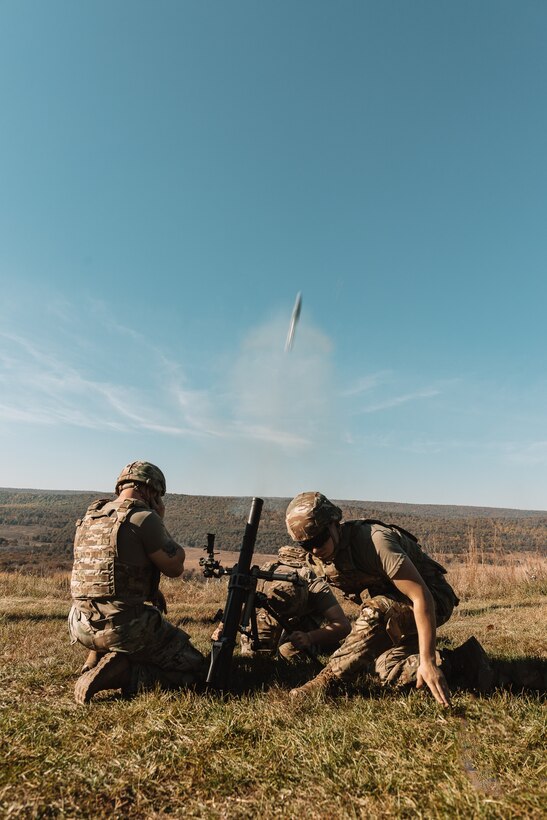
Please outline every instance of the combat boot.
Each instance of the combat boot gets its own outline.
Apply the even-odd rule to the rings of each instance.
[[[486,653],[477,639],[473,636],[454,650],[442,650],[441,654],[442,660],[441,667],[446,676],[450,686],[473,690],[483,694],[491,691],[494,685],[495,675]]]
[[[80,676],[75,684],[75,699],[78,704],[88,704],[94,694],[99,691],[111,689],[127,689],[130,679],[130,662],[128,656],[121,653],[109,652],[100,659],[95,667]]]
[[[106,654],[105,651],[101,651],[91,650],[88,654],[84,663],[80,671],[81,675],[97,666],[100,659]]]
[[[318,694],[327,694],[335,689],[339,680],[333,672],[330,667],[326,666],[317,676],[301,686],[290,690],[289,695],[293,698],[301,698]]]
[[[506,660],[500,659],[493,662],[497,677],[498,686],[515,691],[530,690],[545,694],[547,690],[547,662],[539,658],[518,658]]]

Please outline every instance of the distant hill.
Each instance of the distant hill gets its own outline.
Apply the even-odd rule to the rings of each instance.
[[[544,551],[547,547],[547,512],[509,509],[443,505],[418,505],[394,502],[375,502],[351,500],[337,501],[341,507],[346,520],[357,518],[377,518],[389,523],[397,523],[414,533],[430,552],[456,554],[470,551],[483,552],[525,550]],[[40,567],[65,569],[70,566],[75,523],[92,500],[113,495],[99,492],[35,490],[0,488],[0,568]],[[173,537],[181,543],[191,547],[203,547],[208,532],[214,532],[219,549],[239,550],[251,502],[250,497],[202,496],[167,494],[166,499],[166,524]],[[288,541],[283,515],[290,498],[266,498],[259,528],[256,553],[275,553],[278,547]]]

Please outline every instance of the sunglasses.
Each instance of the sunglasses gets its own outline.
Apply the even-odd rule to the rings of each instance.
[[[330,530],[327,526],[326,528],[322,530],[315,536],[305,541],[296,542],[307,551],[310,552],[315,548],[321,548],[331,536]]]

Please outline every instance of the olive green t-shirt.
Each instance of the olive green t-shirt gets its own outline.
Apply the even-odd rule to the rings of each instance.
[[[169,554],[174,554],[178,546],[167,530],[161,517],[153,510],[138,509],[121,525],[118,535],[118,554],[121,561],[128,564],[146,565],[149,561],[148,555],[162,549]]]
[[[356,568],[365,572],[373,577],[393,579],[407,556],[396,533],[389,528],[374,524],[373,525],[358,521],[344,523],[341,528],[341,534],[340,547],[348,547]]]
[[[328,583],[323,579],[315,577],[308,583],[308,603],[306,614],[323,614],[338,602]]]

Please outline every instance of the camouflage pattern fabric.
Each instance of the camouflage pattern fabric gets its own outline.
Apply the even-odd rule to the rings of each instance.
[[[383,683],[401,685],[415,682],[419,661],[417,631],[412,606],[394,596],[380,595],[365,601],[349,635],[331,657],[328,666],[338,679],[348,682],[353,680],[362,672],[375,673]],[[450,618],[451,610],[447,613],[446,608],[443,612],[437,611],[437,624],[440,625]]]
[[[260,579],[257,583],[257,592],[265,595],[269,603],[282,618],[296,617],[306,611],[309,594],[309,584],[316,577],[308,570],[296,569],[301,582],[283,581],[279,579],[271,580]],[[294,567],[283,564],[274,563],[261,565],[265,570],[287,574],[296,572]],[[304,577],[307,573],[312,577]]]
[[[307,552],[298,545],[282,546],[278,551],[279,560],[260,565],[262,570],[286,574],[296,571],[302,582],[301,584],[278,580],[258,580],[257,591],[266,595],[268,601],[284,620],[288,620],[292,631],[303,631],[308,632],[319,628],[323,622],[323,613],[338,602],[325,581],[319,580],[314,572],[306,565]],[[244,635],[240,636],[241,655],[252,655],[257,651],[274,655],[278,651],[285,659],[294,658],[303,654],[285,639],[287,634],[272,615],[263,609],[257,609],[257,629],[260,646],[259,650],[251,650],[251,640]],[[314,647],[308,650],[316,654],[318,649]]]
[[[328,500],[324,495],[318,492],[305,492],[296,496],[289,504],[286,511],[286,525],[289,534],[294,541],[304,542],[314,537],[330,523],[334,521],[340,521],[342,517],[341,509]]]
[[[90,505],[84,517],[76,522],[76,532],[74,544],[74,561],[71,580],[71,593],[73,598],[90,599],[116,598],[128,601],[141,601],[152,600],[157,593],[161,573],[149,560],[144,567],[122,561],[118,552],[118,538],[119,530],[135,511],[145,511],[149,509],[143,502],[133,499],[110,501],[106,499],[99,499]]]
[[[305,549],[296,544],[282,546],[278,550],[278,556],[285,565],[297,568],[306,566],[308,553]]]
[[[150,487],[162,496],[166,494],[166,482],[164,474],[157,466],[145,461],[135,461],[125,466],[116,480],[115,491],[117,495],[120,490],[125,484],[135,482],[143,484]]]
[[[253,651],[251,647],[251,640],[245,635],[240,635],[240,651],[243,656],[252,656],[258,652],[273,655],[277,652],[288,661],[302,656],[302,651],[295,648],[287,639],[287,634],[272,615],[264,610],[258,610],[257,615],[257,628],[260,645],[259,650]],[[320,628],[323,619],[318,615],[307,614],[300,617],[290,618],[291,631],[302,631],[307,632]],[[318,647],[311,647],[307,650],[313,654],[318,654]]]
[[[203,655],[192,645],[188,634],[165,619],[157,609],[151,606],[144,606],[139,614],[124,623],[116,623],[114,619],[105,619],[95,622],[74,605],[70,611],[68,620],[72,643],[78,642],[90,650],[122,652],[128,654],[131,664],[131,686],[128,695],[151,689],[158,685],[166,690],[194,684],[204,680],[207,670],[207,662]]]

